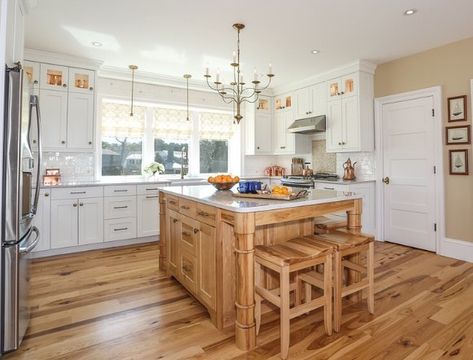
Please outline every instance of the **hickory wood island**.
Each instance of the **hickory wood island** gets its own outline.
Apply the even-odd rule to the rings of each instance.
[[[260,244],[269,245],[283,242],[295,237],[313,234],[315,217],[328,214],[347,211],[347,228],[358,233],[361,229],[361,216],[362,202],[361,195],[325,190],[312,190],[307,198],[291,201],[233,198],[231,191],[217,191],[210,185],[197,186],[168,187],[160,189],[160,267],[182,284],[187,290],[207,308],[213,324],[219,329],[234,327],[236,345],[242,350],[250,350],[256,346],[254,283],[254,246]],[[267,273],[265,281],[273,285],[278,279]],[[355,272],[350,275],[354,282],[358,281]],[[360,260],[353,257],[352,261],[356,262]]]

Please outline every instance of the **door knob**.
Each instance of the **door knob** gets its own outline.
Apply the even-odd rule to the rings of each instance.
[[[382,180],[386,185],[390,183],[390,178],[388,177],[386,177]]]

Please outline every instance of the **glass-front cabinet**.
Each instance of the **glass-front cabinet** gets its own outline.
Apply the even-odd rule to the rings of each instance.
[[[352,96],[357,94],[357,90],[358,86],[357,81],[357,74],[356,73],[333,79],[328,82],[328,100],[333,99],[342,96]]]
[[[77,68],[69,68],[69,92],[89,93],[93,93],[95,85],[94,80],[94,72],[89,70]]]
[[[63,91],[67,91],[68,83],[68,68],[64,66],[53,65],[49,64],[41,64],[41,68],[40,83],[42,89],[56,90]]]
[[[29,85],[31,89],[34,89],[39,87],[40,74],[40,64],[35,62],[31,62],[25,61],[23,64],[24,75],[27,79]]]
[[[256,104],[256,110],[261,113],[263,112],[266,113],[270,113],[271,111],[271,100],[272,99],[261,96],[260,96]]]
[[[292,108],[293,104],[293,99],[292,94],[284,94],[286,95],[276,96],[274,102],[275,110],[277,111],[286,109],[288,110]]]

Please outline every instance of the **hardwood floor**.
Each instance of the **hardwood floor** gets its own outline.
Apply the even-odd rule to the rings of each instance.
[[[30,328],[20,349],[15,353],[9,354],[5,359],[144,359],[279,359],[279,314],[272,312],[264,315],[257,348],[247,354],[237,349],[231,333],[221,333],[213,327],[204,308],[189,296],[179,284],[158,270],[158,245],[144,245],[117,249],[103,250],[39,260],[34,263],[31,284],[33,311]],[[377,243],[375,261],[376,315],[368,314],[365,304],[345,305],[341,332],[328,337],[324,334],[322,309],[291,322],[291,338],[290,359],[429,359],[473,359],[473,264],[446,258],[422,251],[386,243]]]

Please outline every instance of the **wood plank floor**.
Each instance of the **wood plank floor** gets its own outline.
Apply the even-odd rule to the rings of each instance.
[[[158,270],[158,245],[144,245],[117,249],[103,250],[39,260],[34,263],[31,289],[33,309],[31,324],[25,340],[18,352],[7,355],[6,359],[141,359],[279,359],[279,318],[277,312],[264,315],[257,348],[246,354],[236,348],[231,333],[221,333],[213,327],[204,308],[189,296],[179,284]],[[473,264],[446,258],[422,251],[386,243],[377,243],[376,248],[376,314],[370,316],[364,304],[346,305],[341,333],[328,337],[323,333],[322,312],[316,311],[291,322],[290,359],[429,359],[473,359]]]

